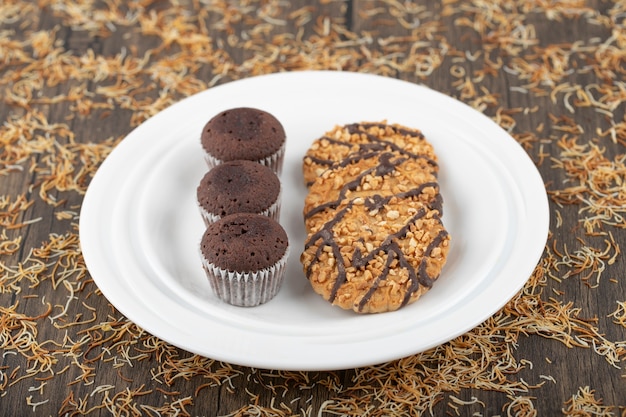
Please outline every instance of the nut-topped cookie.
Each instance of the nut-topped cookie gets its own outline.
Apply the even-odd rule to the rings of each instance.
[[[438,169],[437,160],[433,147],[424,137],[421,131],[396,124],[381,123],[354,123],[341,126],[337,126],[314,141],[308,150],[303,160],[303,172],[306,185],[312,184],[316,177],[336,163],[340,161],[345,164],[352,162],[360,158],[365,158],[383,151],[391,151],[424,161],[436,173]]]
[[[346,164],[339,162],[322,173],[310,186],[303,210],[308,229],[312,229],[316,218],[325,211],[337,209],[340,204],[354,200],[384,199],[393,196],[404,199],[415,199],[442,212],[441,199],[436,175],[426,167],[426,163],[418,158],[412,158],[393,152],[383,152],[364,158],[360,158],[351,163]]]
[[[393,311],[413,302],[430,289],[442,270],[449,248],[449,237],[436,210],[429,210],[421,203],[409,204],[403,200],[391,200],[378,210],[352,201],[329,217],[320,229],[308,236],[301,258],[305,272],[314,290],[332,304],[361,313],[375,313]]]
[[[324,164],[319,163],[323,158],[316,159],[318,167],[325,167],[312,177],[304,208],[305,225],[308,233],[301,259],[305,273],[315,291],[334,305],[361,313],[376,313],[396,310],[415,301],[430,288],[438,278],[445,263],[450,246],[450,237],[441,220],[442,202],[436,177],[438,168],[432,146],[422,137],[412,142],[413,135],[397,132],[417,132],[394,124],[391,128],[379,123],[347,125],[370,128],[368,133],[350,134],[355,142],[364,138],[368,141],[352,146],[342,159]],[[303,170],[311,172],[313,158],[305,157]],[[334,143],[339,150],[347,145]],[[371,147],[366,143],[376,143],[375,148]],[[320,155],[319,148],[312,153]]]

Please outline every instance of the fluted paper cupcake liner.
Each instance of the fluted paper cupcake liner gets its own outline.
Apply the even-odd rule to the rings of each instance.
[[[232,305],[246,307],[251,307],[260,305],[269,301],[276,296],[281,286],[284,279],[289,252],[288,246],[282,258],[270,267],[258,271],[250,272],[236,272],[223,269],[209,262],[201,255],[202,263],[212,289],[215,295],[222,300]]]

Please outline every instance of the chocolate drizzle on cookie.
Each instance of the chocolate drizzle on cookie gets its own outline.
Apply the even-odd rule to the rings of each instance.
[[[386,140],[368,132],[369,129],[376,127],[382,129],[389,128],[396,134],[421,141],[425,140],[423,134],[418,131],[413,131],[396,126],[373,123],[356,123],[345,126],[346,131],[351,135],[359,134],[368,141],[361,143],[353,143],[327,136],[323,136],[320,140],[326,141],[330,144],[337,146],[349,148],[357,147],[356,149],[350,152],[346,157],[339,160],[331,158],[322,158],[310,153],[305,156],[305,158],[322,167],[329,168],[336,166],[340,167],[349,165],[363,159],[367,159],[375,156],[382,152],[388,151],[415,159],[423,159],[432,169],[431,171],[436,177],[437,173],[438,163],[432,158],[424,154],[417,154],[410,152],[389,140]],[[312,185],[309,182],[307,186]]]
[[[401,306],[406,305],[414,292],[418,290],[420,285],[430,288],[438,276],[430,276],[427,271],[427,264],[429,255],[435,247],[439,246],[448,233],[442,229],[435,238],[429,243],[417,268],[413,267],[396,241],[405,237],[411,226],[426,216],[427,210],[423,207],[397,232],[388,236],[380,245],[364,255],[359,246],[355,247],[352,257],[352,266],[359,268],[364,268],[381,252],[387,255],[385,266],[380,275],[376,277],[371,287],[359,302],[358,310],[361,311],[381,283],[388,277],[390,266],[394,259],[398,260],[400,267],[408,271],[409,284]],[[310,236],[305,245],[305,250],[312,246],[317,245],[315,260],[311,262],[305,272],[309,277],[313,266],[319,260],[326,247],[330,247],[337,266],[337,275],[328,301],[333,302],[339,289],[346,281],[347,277],[345,264],[338,244],[333,232],[333,228],[352,207],[354,202],[350,202],[341,210],[318,232]],[[437,221],[441,220],[438,216],[434,215]]]
[[[398,135],[425,140],[419,132],[397,126],[372,123],[363,123],[343,126],[351,135],[360,134],[365,143],[350,143],[327,136],[323,138],[333,146],[348,146],[352,151],[342,159],[333,161],[309,155],[310,160],[327,167],[329,174],[323,175],[311,186],[315,193],[315,206],[308,205],[304,217],[309,231],[304,250],[304,271],[307,277],[321,286],[319,290],[327,300],[359,312],[386,311],[404,306],[413,301],[437,280],[447,251],[449,236],[441,222],[442,200],[436,178],[437,162],[428,155],[419,155],[408,151],[401,146],[404,142]],[[372,303],[380,303],[381,295],[375,295],[381,287],[400,288],[400,297],[395,299],[393,307],[385,307],[381,310],[372,310]],[[339,189],[326,185],[343,174],[342,182]],[[368,225],[368,221],[375,222],[376,238],[368,237],[367,232],[374,233]],[[353,230],[355,226],[363,231],[345,235],[345,226]],[[318,202],[319,196],[331,195],[330,200]],[[361,167],[362,171],[356,171],[350,166]],[[351,306],[346,304],[346,296],[350,299]],[[370,187],[364,187],[369,181]],[[400,178],[402,187],[398,186]]]
[[[394,154],[387,152],[378,155],[378,165],[362,172],[353,180],[343,185],[337,199],[317,206],[313,208],[304,214],[305,219],[328,209],[336,209],[347,197],[348,193],[356,190],[368,175],[383,177],[392,173],[403,163],[409,160],[408,158],[400,157],[394,159]],[[365,200],[365,204],[372,210],[383,208],[394,196],[401,199],[420,196],[426,188],[431,187],[436,190],[435,197],[427,203],[431,208],[437,210],[441,213],[442,209],[442,201],[439,192],[439,186],[437,182],[431,181],[419,185],[407,191],[388,196],[372,195]],[[337,166],[343,167],[343,163]]]

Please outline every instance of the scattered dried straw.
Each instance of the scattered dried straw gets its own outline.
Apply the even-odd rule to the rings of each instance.
[[[598,2],[603,9],[590,8],[585,1],[448,0],[429,6],[391,0],[359,3],[358,15],[344,17],[357,2],[326,0],[315,5],[279,0],[257,1],[77,1],[43,0],[35,2],[12,0],[0,3],[0,85],[3,121],[0,127],[0,297],[0,398],[21,396],[23,408],[66,416],[108,413],[113,415],[188,416],[222,397],[239,406],[218,411],[227,416],[443,415],[542,415],[536,406],[544,388],[561,382],[546,373],[527,383],[520,375],[534,366],[518,352],[520,338],[542,337],[568,348],[591,350],[616,371],[615,389],[624,392],[623,363],[626,353],[626,313],[623,276],[617,274],[626,223],[626,118],[623,111],[626,98],[626,5],[622,2]],[[367,72],[411,80],[439,88],[490,116],[516,138],[550,181],[547,185],[555,220],[544,256],[522,291],[495,315],[470,332],[426,352],[384,364],[343,372],[278,372],[239,367],[185,353],[143,331],[107,304],[90,278],[81,255],[76,225],[81,199],[95,171],[124,135],[144,120],[182,98],[221,83],[258,74],[306,69],[332,69]],[[576,394],[559,399],[564,416],[626,415],[624,405],[603,405],[602,394],[586,387],[562,389]],[[593,312],[568,294],[577,282],[584,284],[577,290],[592,297],[598,291],[615,295],[612,302]],[[507,403],[494,411],[480,397],[484,391],[499,391]],[[581,29],[576,40],[561,36],[573,27]],[[509,102],[529,104],[511,109]],[[564,244],[564,233],[576,236]],[[246,385],[246,393],[234,389]]]

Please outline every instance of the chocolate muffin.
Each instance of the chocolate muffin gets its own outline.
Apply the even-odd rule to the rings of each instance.
[[[284,277],[289,250],[288,238],[286,232],[279,223],[269,217],[256,214],[240,213],[226,216],[208,226],[202,238],[200,247],[202,263],[212,289],[218,298],[232,305],[250,307],[266,303],[278,293]]]
[[[268,167],[256,162],[245,160],[228,161],[216,166],[205,174],[197,188],[197,198],[201,214],[207,226],[212,223],[227,215],[237,213],[254,213],[269,216],[278,222],[280,214],[280,205],[281,183],[276,174]]]
[[[271,168],[279,175],[281,171],[284,157],[286,136],[282,124],[271,114],[262,110],[246,107],[240,107],[223,111],[209,120],[202,130],[201,139],[202,146],[205,152],[205,160],[210,168],[227,161],[244,159],[258,162]]]

